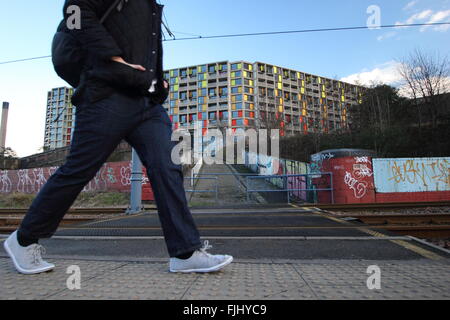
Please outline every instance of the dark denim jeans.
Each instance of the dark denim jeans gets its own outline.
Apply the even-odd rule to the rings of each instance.
[[[164,108],[160,105],[152,105],[147,98],[130,97],[119,93],[115,93],[109,97],[94,103],[80,105],[76,112],[76,124],[70,151],[65,163],[49,179],[40,191],[30,207],[20,227],[20,231],[25,237],[36,238],[48,238],[53,235],[64,216],[84,187],[96,174],[123,138],[136,150],[144,166],[146,167],[153,190],[168,251],[171,257],[181,255],[199,249],[201,246],[199,234],[188,206],[183,185],[182,165],[175,165],[171,159],[171,152],[176,143],[171,141],[172,124]]]

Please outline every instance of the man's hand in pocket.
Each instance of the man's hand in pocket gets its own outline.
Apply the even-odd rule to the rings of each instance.
[[[126,65],[134,69],[142,71],[146,71],[146,70],[143,66],[134,64],[126,63],[128,62],[124,61],[122,57],[115,56],[110,59],[113,61],[118,62]]]

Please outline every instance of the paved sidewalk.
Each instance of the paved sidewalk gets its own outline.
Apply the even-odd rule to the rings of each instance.
[[[161,300],[248,300],[353,299],[450,299],[450,267],[449,260],[433,261],[426,260],[404,261],[303,261],[295,260],[287,261],[277,260],[259,261],[255,260],[237,261],[220,272],[212,274],[169,274],[167,261],[159,260],[143,262],[116,260],[112,261],[49,259],[57,265],[56,269],[49,273],[31,276],[20,275],[14,269],[9,259],[0,257],[0,299],[138,299]],[[366,272],[369,265],[377,265],[381,270],[381,290],[369,290],[366,284],[369,276]],[[67,280],[71,275],[66,273],[68,266],[77,265],[81,272],[81,289],[72,291],[67,288]]]

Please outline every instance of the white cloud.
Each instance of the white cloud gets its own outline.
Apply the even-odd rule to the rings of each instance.
[[[398,32],[390,31],[392,32],[388,32],[381,35],[377,37],[378,42],[379,41],[382,41],[393,37],[398,34],[396,33]]]
[[[433,14],[433,11],[429,9],[421,12],[417,13],[413,15],[409,18],[407,19],[406,24],[412,24],[420,22],[429,17]]]
[[[429,24],[434,23],[448,22],[448,18],[450,17],[450,10],[446,10],[434,12],[432,9],[428,9],[420,12],[416,13],[409,17],[406,21],[402,22],[396,22],[396,25],[413,24],[418,24],[425,23]],[[444,32],[450,29],[450,25],[442,25],[438,26],[425,26],[421,27],[420,31],[423,32],[429,29],[436,31]],[[398,27],[401,28],[403,27]]]
[[[386,84],[394,86],[398,85],[401,81],[401,77],[398,71],[399,62],[392,61],[388,62],[380,65],[371,70],[364,70],[358,73],[353,74],[348,76],[341,79],[341,81],[368,86],[375,84]]]
[[[448,22],[448,18],[450,17],[450,10],[447,10],[443,11],[439,11],[433,14],[427,22],[428,23],[433,23]],[[442,25],[440,26],[434,26],[432,30],[444,32],[450,29],[450,25]],[[422,32],[431,26],[425,26],[421,28]]]
[[[368,87],[378,85],[386,84],[398,88],[400,96],[408,97],[412,97],[411,91],[403,79],[399,72],[400,64],[402,63],[394,61],[390,61],[377,66],[371,70],[364,70],[358,73],[353,74],[343,78],[340,80],[342,81],[354,84],[363,85]],[[450,92],[450,77],[443,79],[440,86],[440,92]]]
[[[402,9],[405,11],[411,10],[419,1],[420,0],[415,0],[410,2]]]

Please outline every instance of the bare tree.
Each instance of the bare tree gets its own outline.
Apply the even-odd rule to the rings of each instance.
[[[403,80],[407,90],[408,95],[412,98],[417,111],[418,121],[421,129],[426,119],[434,130],[438,125],[439,117],[444,107],[444,94],[450,92],[450,66],[448,56],[441,57],[439,54],[429,54],[417,49],[408,56],[400,61],[399,68],[399,72]]]

